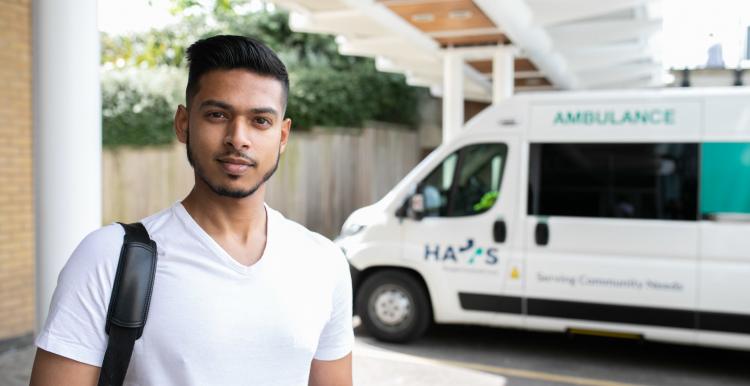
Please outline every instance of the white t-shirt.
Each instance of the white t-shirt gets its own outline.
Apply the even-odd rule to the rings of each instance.
[[[339,249],[330,241],[285,218],[267,205],[267,243],[261,259],[250,267],[238,263],[196,223],[180,202],[141,221],[158,247],[158,261],[149,314],[142,336],[136,343],[124,385],[284,385],[307,385],[312,358],[333,361],[350,353],[353,345],[351,283],[347,261]],[[104,330],[107,309],[124,234],[121,225],[112,224],[89,234],[75,250],[60,274],[46,323],[36,340],[38,348],[85,363],[101,367],[108,339]]]

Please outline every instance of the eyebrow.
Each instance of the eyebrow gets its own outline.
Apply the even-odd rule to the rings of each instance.
[[[275,109],[270,107],[260,107],[258,108],[251,108],[249,111],[255,114],[270,114],[275,116],[279,115]]]
[[[225,102],[217,100],[211,99],[204,101],[199,105],[199,109],[203,109],[204,107],[211,106],[216,107],[227,110],[234,110],[234,108],[229,104]],[[277,110],[271,107],[255,107],[257,108],[252,108],[246,111],[255,114],[271,114],[277,117],[278,113]]]

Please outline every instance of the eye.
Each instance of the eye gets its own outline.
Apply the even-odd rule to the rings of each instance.
[[[222,120],[227,119],[227,115],[223,112],[219,111],[211,111],[207,113],[206,112],[206,117],[212,120]]]
[[[271,125],[271,121],[264,117],[258,117],[254,118],[255,123],[261,126],[269,126]]]

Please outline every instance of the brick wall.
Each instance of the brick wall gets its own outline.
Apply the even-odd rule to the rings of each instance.
[[[34,224],[33,201],[32,152],[32,91],[31,76],[32,72],[31,49],[31,0],[0,0],[0,78],[0,341],[32,332],[34,317],[34,245],[33,232]]]

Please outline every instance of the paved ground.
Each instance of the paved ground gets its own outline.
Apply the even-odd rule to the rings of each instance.
[[[395,386],[399,385],[420,386],[454,386],[461,385],[484,386],[502,386],[506,384],[504,377],[496,374],[486,373],[478,370],[446,365],[442,362],[410,355],[396,353],[378,348],[364,342],[358,341],[355,346],[354,357],[354,386]]]
[[[0,386],[17,386],[28,385],[30,372],[35,350],[32,346],[28,345],[20,348],[13,348],[0,354]]]
[[[750,385],[750,352],[593,337],[576,336],[572,337],[556,333],[545,333],[470,326],[441,326],[432,328],[423,339],[408,345],[396,345],[380,343],[367,336],[364,331],[358,331],[358,344],[378,347],[391,352],[429,359],[447,366],[467,368],[505,376],[509,386],[587,385],[596,386],[653,385],[678,386],[719,385]]]

